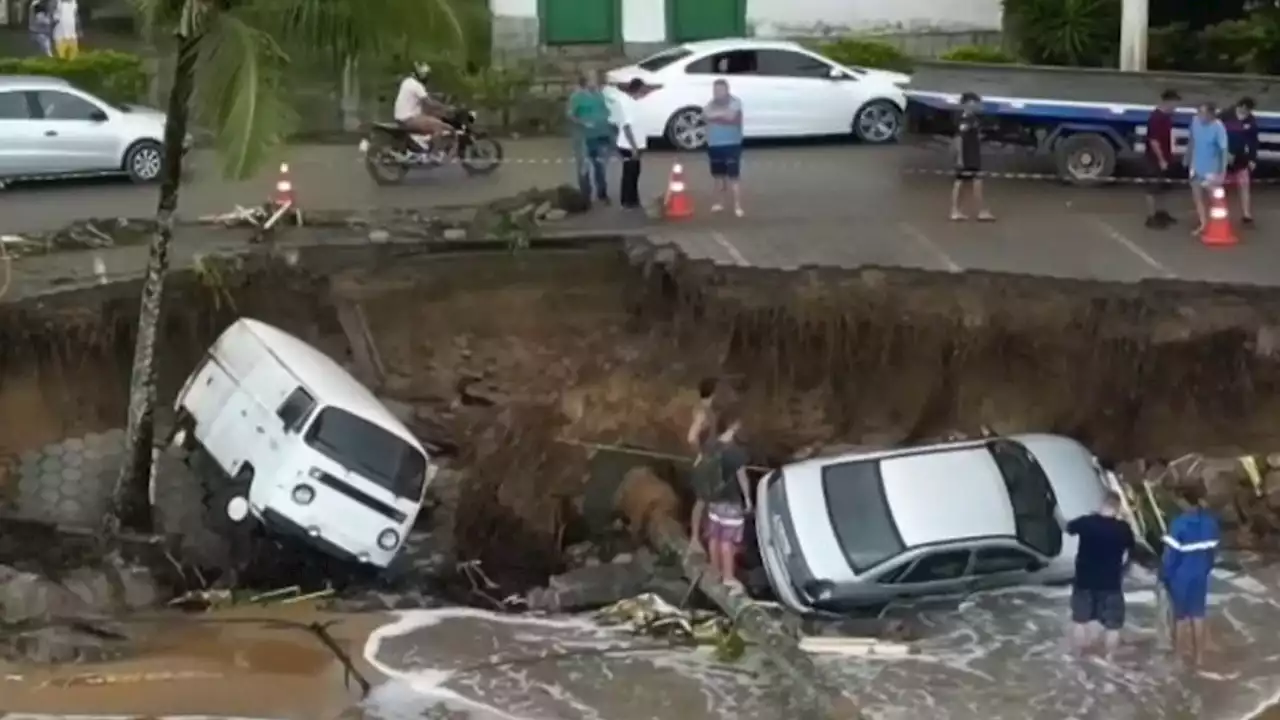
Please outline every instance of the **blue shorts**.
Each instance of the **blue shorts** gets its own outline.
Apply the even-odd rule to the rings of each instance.
[[[1182,578],[1174,575],[1169,581],[1167,585],[1174,620],[1201,619],[1205,617],[1207,609],[1208,577]]]
[[[730,146],[709,146],[707,151],[712,177],[719,178],[738,179],[740,175],[742,148],[738,145]]]

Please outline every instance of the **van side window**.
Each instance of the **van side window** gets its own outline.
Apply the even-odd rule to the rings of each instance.
[[[277,411],[277,415],[283,422],[286,431],[293,432],[299,430],[316,406],[314,398],[304,389],[300,387],[292,392],[281,405]]]

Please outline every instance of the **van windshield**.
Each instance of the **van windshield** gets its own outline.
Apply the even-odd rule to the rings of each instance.
[[[331,406],[323,409],[311,424],[304,437],[307,444],[332,460],[380,485],[398,496],[418,501],[421,497],[425,480],[426,461],[422,453],[402,439],[382,428],[340,408]]]

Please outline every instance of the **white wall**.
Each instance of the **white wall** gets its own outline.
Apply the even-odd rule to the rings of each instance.
[[[489,0],[489,6],[491,13],[495,16],[537,18],[537,0]]]
[[[980,30],[1000,29],[1002,0],[747,0],[747,22],[757,36],[813,36],[865,31]]]
[[[622,0],[622,32],[624,43],[660,43],[666,41],[665,0]],[[582,2],[595,0],[578,0]]]

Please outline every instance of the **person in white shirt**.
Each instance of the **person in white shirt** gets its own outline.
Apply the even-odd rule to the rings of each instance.
[[[412,73],[403,79],[400,85],[394,106],[394,120],[415,133],[430,136],[450,130],[450,126],[439,117],[453,110],[449,105],[436,101],[427,89],[431,74],[431,68],[428,63],[420,62],[414,65]]]
[[[617,143],[618,151],[623,160],[619,199],[621,207],[631,209],[638,209],[642,207],[639,195],[638,186],[641,169],[641,155],[647,144],[647,136],[634,125],[638,115],[635,98],[646,88],[643,80],[634,77],[622,90],[610,88],[607,97],[610,109],[610,120],[617,130]]]
[[[57,57],[64,59],[74,59],[78,54],[78,0],[58,0],[54,12],[53,40]]]

